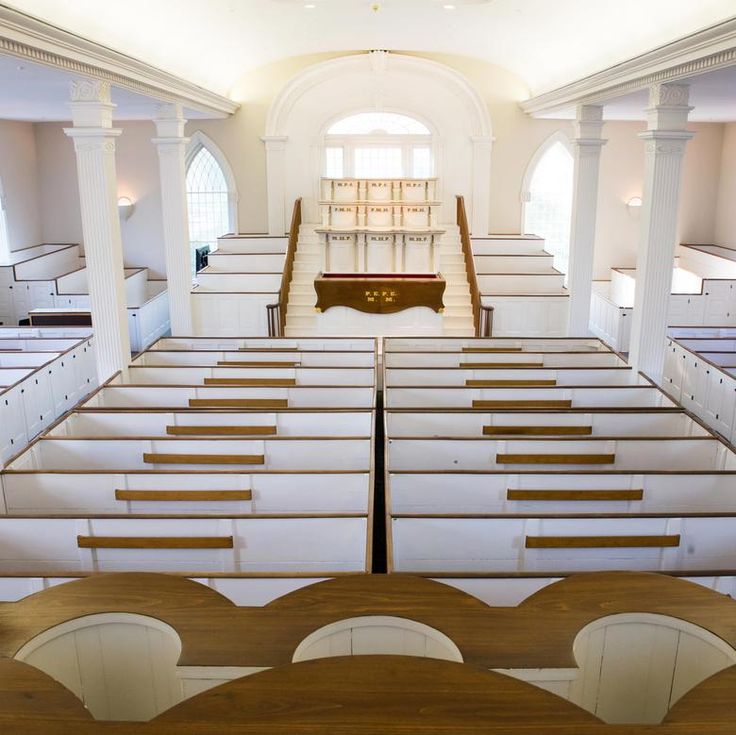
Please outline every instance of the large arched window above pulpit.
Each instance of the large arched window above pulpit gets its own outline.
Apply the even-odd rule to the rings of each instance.
[[[349,115],[332,122],[325,131],[323,153],[323,175],[332,178],[428,178],[434,175],[433,135],[428,126],[416,118],[401,113],[372,111]]]

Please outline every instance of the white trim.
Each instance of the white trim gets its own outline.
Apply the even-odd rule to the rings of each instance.
[[[366,55],[370,58],[372,54],[385,54],[385,61],[390,65],[398,64],[405,67],[410,67],[422,72],[436,77],[456,88],[469,107],[477,124],[476,136],[491,137],[492,133],[491,119],[486,105],[478,93],[463,76],[449,67],[427,59],[386,52],[373,51],[367,53],[353,54],[313,65],[304,70],[291,79],[278,95],[269,109],[266,125],[265,137],[282,136],[287,134],[287,122],[292,108],[296,101],[311,88],[325,80],[364,67]],[[411,116],[427,124],[427,122],[412,112]],[[388,108],[385,111],[396,111]],[[432,125],[427,126],[432,130]],[[341,116],[347,116],[347,112]]]
[[[545,139],[537,148],[530,159],[525,170],[520,191],[521,210],[520,233],[525,234],[537,234],[535,233],[525,233],[524,230],[526,215],[526,207],[529,200],[531,181],[537,166],[539,162],[548,150],[555,144],[559,142],[563,144],[573,158],[574,156],[571,139],[564,131],[560,130],[555,132]]]
[[[670,82],[736,64],[736,17],[702,30],[574,82],[535,96],[520,104],[521,109],[533,117],[572,108],[580,104],[598,104],[657,83]]]
[[[234,113],[240,106],[235,102],[155,67],[13,9],[0,5],[0,52],[35,63],[60,69],[70,73],[107,81],[116,86],[157,99],[170,102],[179,102],[187,107],[207,114],[214,118],[226,117]]]
[[[201,148],[206,148],[216,160],[224,175],[227,184],[229,205],[228,209],[229,225],[232,234],[238,234],[238,209],[239,197],[235,177],[228,160],[224,153],[211,138],[198,129],[189,138],[185,155],[185,175],[193,160]]]

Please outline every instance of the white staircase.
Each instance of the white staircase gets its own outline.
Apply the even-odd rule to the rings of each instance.
[[[314,308],[317,298],[314,286],[314,279],[323,268],[324,258],[324,248],[316,231],[316,224],[301,226],[288,301],[285,335],[290,337],[316,334],[317,313]],[[442,320],[443,334],[449,336],[474,336],[474,328],[470,294],[458,229],[455,225],[442,226],[446,231],[439,239],[439,271],[446,280],[446,289],[444,297],[445,308]]]
[[[493,336],[562,336],[566,335],[569,295],[564,285],[564,275],[552,267],[553,256],[544,250],[544,239],[531,235],[491,235],[487,237],[471,239],[482,304],[494,307],[493,322]]]

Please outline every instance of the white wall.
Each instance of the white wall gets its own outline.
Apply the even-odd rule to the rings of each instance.
[[[150,268],[152,278],[165,276],[165,266],[157,152],[151,141],[155,133],[154,124],[149,121],[114,123],[124,131],[117,141],[116,164],[119,196],[128,196],[135,202],[135,208],[130,218],[120,224],[126,265]],[[38,154],[38,166],[40,186],[40,200],[43,240],[48,241],[82,242],[82,237],[75,154],[72,142],[63,132],[64,123],[41,123],[35,125]]]
[[[39,213],[39,198],[37,154],[33,123],[2,120],[0,124],[0,174],[6,199],[6,210],[10,251],[38,244],[42,238],[42,231]]]
[[[723,141],[720,166],[721,170],[720,181],[717,202],[717,210],[715,228],[715,244],[731,247],[736,247],[736,186],[736,123],[723,124]]]

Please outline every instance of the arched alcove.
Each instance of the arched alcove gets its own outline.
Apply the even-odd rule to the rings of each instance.
[[[453,641],[443,633],[424,624],[408,619],[390,616],[365,616],[338,621],[316,630],[301,642],[295,651],[292,660],[296,662],[335,656],[368,655],[400,655],[433,658],[463,663],[462,654]]]
[[[85,705],[95,719],[147,721],[182,700],[182,695],[177,673],[177,664],[181,650],[181,641],[175,630],[157,619],[142,615],[122,613],[105,613],[80,617],[50,628],[26,643],[13,657],[43,671],[72,691]]]
[[[342,57],[311,66],[292,79],[275,99],[269,111],[264,140],[267,153],[269,228],[270,234],[283,234],[292,202],[302,195],[305,221],[318,222],[319,178],[323,169],[322,151],[325,134],[332,122],[360,112],[392,112],[420,120],[432,131],[435,175],[440,179],[440,195],[444,204],[439,220],[445,223],[454,222],[454,195],[463,193],[470,211],[471,229],[478,234],[487,234],[490,184],[491,122],[486,104],[465,78],[447,66],[423,58],[378,51]]]
[[[197,130],[190,138],[185,157],[190,240],[192,250],[203,245],[214,245],[217,238],[225,234],[237,232],[238,197],[234,174],[224,153],[207,135]]]
[[[736,651],[720,638],[700,626],[666,615],[642,613],[628,613],[608,616],[597,620],[583,628],[575,638],[573,649],[580,671],[570,688],[570,700],[609,723],[659,723],[678,699],[711,675],[736,663]]]
[[[573,189],[573,175],[574,163],[569,140],[563,132],[556,132],[551,136],[535,151],[526,169],[522,186],[522,222],[521,229],[523,233],[537,235],[545,239],[545,249],[554,255],[554,267],[566,274],[568,268]]]

